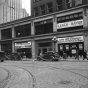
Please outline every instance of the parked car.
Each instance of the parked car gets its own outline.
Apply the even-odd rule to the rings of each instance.
[[[38,61],[42,60],[43,61],[58,61],[59,59],[59,54],[57,52],[51,51],[47,51],[49,52],[45,52],[43,55],[39,55],[37,58]]]
[[[2,63],[5,59],[5,52],[4,51],[0,51],[0,60]]]
[[[7,56],[11,59],[9,60],[22,60],[21,55],[18,53],[12,53]]]

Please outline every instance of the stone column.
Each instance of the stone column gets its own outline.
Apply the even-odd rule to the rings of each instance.
[[[16,52],[15,51],[15,44],[13,40],[12,42],[12,53]]]
[[[35,34],[34,27],[34,23],[35,22],[31,21],[31,35],[34,35]]]
[[[84,50],[88,50],[88,9],[86,6],[84,9],[83,7],[83,28],[87,30],[85,33],[84,31]]]
[[[12,39],[15,38],[14,26],[12,24]],[[15,47],[13,39],[12,41],[12,53],[16,52],[15,51]]]
[[[32,58],[35,58],[36,57],[35,52],[36,52],[35,49],[35,41],[33,39],[31,43],[32,49]]]
[[[53,15],[53,32],[57,32],[57,20],[56,15]]]
[[[15,33],[14,26],[12,26],[12,38],[15,38]]]
[[[0,41],[1,39],[1,29],[0,31]],[[1,42],[0,44],[0,52],[1,50]]]

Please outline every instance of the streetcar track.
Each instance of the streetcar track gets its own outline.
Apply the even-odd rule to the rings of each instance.
[[[26,69],[18,66],[12,65],[3,65],[6,66],[11,66],[23,69],[24,70],[30,74],[32,78],[33,82],[32,84],[32,88],[37,88],[36,85],[36,79],[34,75]],[[0,88],[4,88],[6,85],[3,87]],[[10,72],[9,69],[8,71]],[[6,84],[7,84],[7,83],[6,82]],[[29,86],[29,88],[30,88],[30,87]]]
[[[63,70],[68,72],[76,74],[88,79],[88,77],[87,77],[83,75],[69,70],[62,68],[61,68],[50,66],[41,65],[37,64],[38,65],[40,66],[36,66],[34,67],[37,68],[47,68],[45,67],[49,68],[53,69],[51,68]],[[26,67],[30,67],[30,66],[25,66]],[[88,70],[86,70],[84,71],[88,71]],[[32,67],[33,67],[35,66],[31,66]],[[42,66],[44,67],[39,67]],[[13,66],[15,66],[14,64]],[[32,64],[32,63],[31,62],[31,64]],[[71,68],[71,70],[72,70],[72,69]]]
[[[88,77],[85,76],[79,73],[71,71],[72,70],[74,69],[72,69],[68,70],[63,68],[59,68],[54,66],[48,66],[37,64],[37,66],[34,66],[33,63],[30,63],[31,66],[25,66],[24,64],[24,67],[32,67],[39,68],[43,68],[56,69],[69,72],[80,76],[86,78],[88,81]],[[18,63],[17,65],[3,65],[6,66],[12,66],[20,68],[26,70],[31,76],[33,81],[32,86],[33,88],[37,88],[37,85],[35,76],[28,70],[22,67],[18,66],[17,67]],[[83,70],[85,69],[81,70],[82,71],[88,71],[87,69]],[[77,70],[79,69],[75,69],[73,70]],[[21,65],[23,64],[22,62]],[[26,63],[26,65],[27,65],[27,64]]]
[[[7,84],[8,83],[8,79],[12,78],[11,77],[11,75],[10,71],[5,68],[1,66],[0,67],[3,68],[8,74],[8,76],[0,82],[0,88],[4,88]]]

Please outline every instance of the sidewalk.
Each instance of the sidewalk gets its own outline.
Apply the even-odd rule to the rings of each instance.
[[[79,60],[77,59],[75,60],[75,57],[68,57],[66,60],[62,57],[60,57],[60,61],[81,61],[81,62],[84,61],[88,61],[87,59],[83,60],[83,57],[79,57]],[[22,61],[37,61],[37,58],[23,58]]]

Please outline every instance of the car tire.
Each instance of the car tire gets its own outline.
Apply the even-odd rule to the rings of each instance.
[[[52,59],[49,60],[54,61],[55,58],[53,56],[49,57]]]
[[[37,57],[37,60],[40,61],[40,57]]]
[[[1,60],[2,63],[4,60]]]

